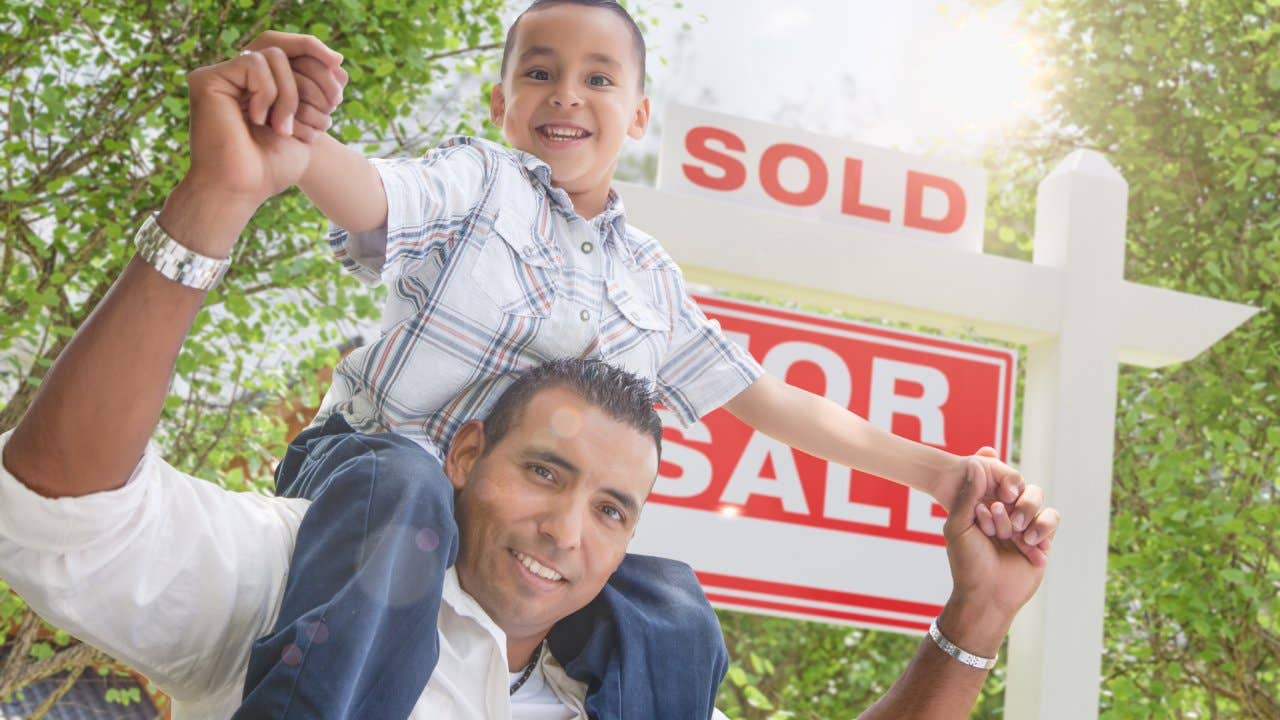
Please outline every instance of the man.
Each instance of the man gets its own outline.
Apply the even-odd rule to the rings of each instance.
[[[157,220],[183,262],[166,265],[150,245],[130,265],[54,366],[26,416],[5,442],[0,477],[0,573],[45,617],[138,668],[174,697],[177,715],[224,718],[238,705],[250,644],[275,623],[296,531],[307,510],[308,501],[230,493],[178,473],[144,449],[157,420],[177,352],[215,274],[212,259],[225,257],[248,219],[265,199],[296,182],[306,165],[306,148],[289,134],[284,119],[272,129],[237,122],[245,98],[252,116],[289,99],[279,64],[240,58],[191,73],[192,163]],[[583,693],[540,649],[549,626],[589,602],[619,562],[658,465],[654,437],[561,381],[527,396],[508,432],[497,437],[475,421],[453,438],[445,471],[457,491],[460,542],[457,571],[445,580],[438,638],[449,648],[409,717],[579,717]],[[996,522],[996,540],[986,537],[972,519],[992,484],[976,460],[946,528],[956,588],[939,621],[943,635],[972,654],[993,656],[1016,611],[1032,594],[1044,572],[1020,555],[1007,522]],[[907,673],[866,717],[964,717],[985,675],[953,657],[979,662],[944,640],[926,639]],[[512,682],[526,684],[539,677],[549,689],[517,707],[507,696]],[[300,38],[288,55],[308,53],[335,66],[340,59]],[[1057,526],[1056,513],[1040,509],[1036,488],[1027,488],[1048,536]],[[523,680],[507,676],[511,658],[534,657]],[[424,527],[412,533],[424,553],[434,550]],[[316,626],[309,640],[317,643],[336,628]],[[284,648],[282,662],[290,662],[301,648]]]

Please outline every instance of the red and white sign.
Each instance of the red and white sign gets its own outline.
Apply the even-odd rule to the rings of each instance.
[[[665,410],[663,462],[631,551],[680,559],[693,565],[712,603],[725,608],[907,632],[924,632],[950,593],[950,579],[941,532],[945,512],[923,493],[804,454],[751,429],[722,409],[685,429]],[[1015,351],[718,298],[697,296],[700,307],[774,375],[830,399],[896,434],[965,455],[990,444],[1007,460],[1011,435],[1016,359]]]
[[[847,225],[977,252],[982,252],[986,188],[986,172],[934,157],[922,157],[672,104],[668,107],[659,159],[658,190],[709,197],[795,214],[805,219]]]

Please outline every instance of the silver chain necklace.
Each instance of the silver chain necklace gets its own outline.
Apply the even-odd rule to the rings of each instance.
[[[510,685],[509,691],[509,695],[514,695],[527,681],[530,677],[538,662],[542,653],[543,645],[540,643],[532,659],[515,682]]]

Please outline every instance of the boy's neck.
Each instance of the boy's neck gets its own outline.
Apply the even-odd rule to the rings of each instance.
[[[590,222],[607,208],[611,187],[609,183],[585,192],[577,193],[566,190],[576,213]],[[561,187],[553,182],[553,187]]]

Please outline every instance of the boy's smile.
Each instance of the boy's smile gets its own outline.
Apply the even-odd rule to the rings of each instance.
[[[649,104],[640,87],[643,73],[630,29],[622,19],[607,10],[564,4],[526,13],[519,22],[507,71],[491,96],[491,118],[514,148],[536,155],[551,167],[552,184],[567,191],[578,213],[588,220],[601,212],[606,205],[617,158],[625,138],[642,138],[649,119]]]

